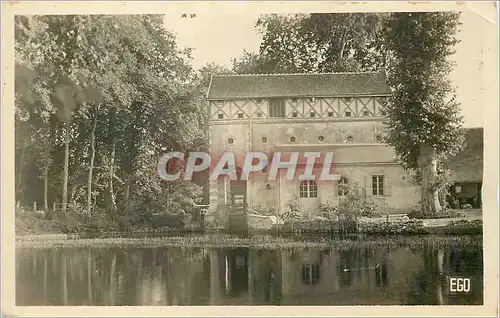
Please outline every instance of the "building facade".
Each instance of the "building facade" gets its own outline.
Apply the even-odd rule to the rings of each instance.
[[[269,177],[269,169],[264,169],[262,173],[251,174],[248,180],[230,180],[226,176],[210,182],[210,204],[209,213],[215,213],[224,206],[243,200],[249,208],[259,212],[272,214],[285,209],[288,204],[295,201],[308,216],[318,215],[320,204],[338,205],[341,198],[345,196],[346,189],[355,185],[361,189],[366,201],[377,203],[383,213],[407,212],[417,205],[420,199],[420,189],[413,181],[413,176],[408,174],[396,161],[394,150],[382,143],[384,133],[385,109],[389,100],[390,92],[384,71],[368,73],[289,74],[263,75],[235,75],[213,76],[207,94],[210,105],[210,149],[212,158],[219,157],[225,152],[233,152],[237,157],[249,152],[264,152],[271,159],[277,151],[285,156],[291,152],[333,152],[332,170],[342,176],[338,181],[301,180],[297,177],[306,167],[299,165],[292,180],[286,180],[286,169],[279,169],[275,180]],[[315,169],[320,169],[321,163],[320,159]],[[241,169],[241,163],[237,164],[237,169]]]

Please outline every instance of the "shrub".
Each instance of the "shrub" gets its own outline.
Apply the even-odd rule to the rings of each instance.
[[[327,204],[320,204],[320,208],[319,206],[320,211],[320,215],[325,218],[329,220],[338,220],[339,218],[339,210],[338,206],[334,206]]]
[[[450,218],[459,217],[463,215],[458,212],[446,209],[444,209],[438,213],[423,213],[420,209],[416,208],[411,211],[411,212],[407,214],[410,219],[431,219],[446,218]]]
[[[412,220],[406,221],[402,220],[395,222],[376,222],[366,223],[362,225],[362,231],[367,234],[426,234],[427,232],[424,226],[422,221],[418,220]]]
[[[300,220],[304,220],[306,217],[301,209],[297,198],[294,198],[286,203],[285,207],[282,212],[278,215],[280,219],[284,221],[285,222],[291,222]]]

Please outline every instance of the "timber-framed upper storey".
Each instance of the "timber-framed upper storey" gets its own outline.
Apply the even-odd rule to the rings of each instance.
[[[386,81],[385,72],[382,70],[377,72],[363,73],[290,74],[242,75],[234,75],[212,76],[207,96],[211,111],[210,119],[214,124],[238,121],[254,120],[259,121],[288,121],[379,120],[385,116],[385,108],[389,102],[390,90]]]

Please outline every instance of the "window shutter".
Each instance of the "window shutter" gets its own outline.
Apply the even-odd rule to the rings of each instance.
[[[384,190],[384,196],[391,196],[391,178],[386,176],[384,176],[384,187],[383,192]]]
[[[372,176],[367,176],[369,177],[365,177],[365,186],[366,196],[369,197],[373,195],[372,182]]]

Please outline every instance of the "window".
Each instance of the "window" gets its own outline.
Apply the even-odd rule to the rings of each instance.
[[[267,137],[262,137],[262,142],[265,143],[267,142]]]
[[[222,113],[219,113],[218,115],[218,119],[223,119],[224,117]]]
[[[298,118],[298,113],[297,112],[293,112],[292,115],[292,117],[296,118],[297,116]]]
[[[241,112],[237,114],[237,117],[241,119],[242,117],[243,119],[243,112],[242,114]]]
[[[384,176],[372,176],[372,194],[378,196],[383,196],[384,194]]]
[[[334,115],[335,114],[331,111],[328,112],[328,117],[333,117]]]
[[[369,111],[365,110],[363,112],[363,116],[369,116]]]
[[[352,143],[353,141],[353,137],[351,136],[347,136],[346,141],[344,142],[348,143]]]
[[[310,117],[315,117],[316,113],[313,111],[310,112]]]
[[[281,118],[285,117],[285,104],[283,99],[271,99],[269,102],[269,111],[270,117],[275,118]]]
[[[320,280],[320,265],[318,264],[306,264],[301,266],[301,280],[303,284],[308,285],[313,285],[317,284]]]
[[[348,194],[348,190],[349,186],[348,183],[348,179],[344,177],[340,177],[342,178],[338,181],[338,188],[337,190],[338,196],[344,196]]]
[[[376,136],[376,140],[378,141],[382,141],[382,136],[378,134]]]
[[[346,117],[351,117],[351,112],[350,111],[346,111],[345,114]]]
[[[318,139],[320,142],[323,142],[325,138],[324,136],[319,136]]]
[[[290,142],[294,143],[296,140],[296,138],[292,136],[291,138],[290,136]]]
[[[234,139],[230,137],[229,139],[228,137],[228,142],[229,144],[233,144],[234,143]]]
[[[257,111],[256,115],[257,113],[257,117],[262,117],[262,112],[261,111]]]
[[[311,180],[301,181],[299,188],[299,192],[300,198],[317,198],[317,185],[315,181]]]

